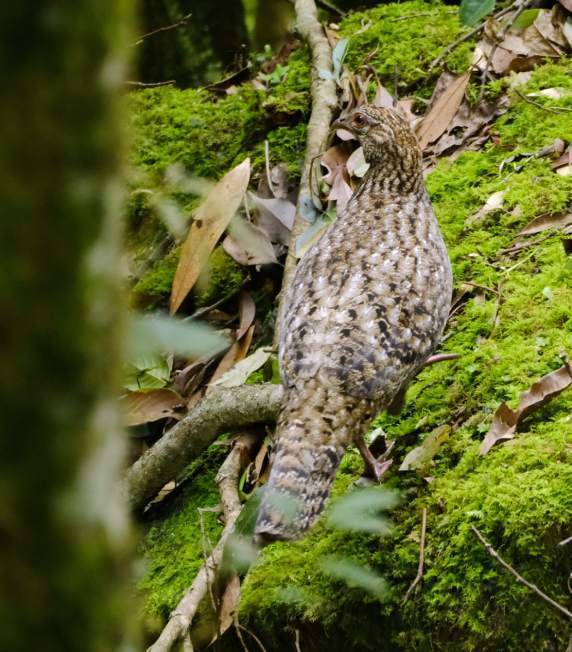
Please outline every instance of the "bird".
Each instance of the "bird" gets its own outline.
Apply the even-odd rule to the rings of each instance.
[[[449,313],[452,293],[452,271],[446,247],[424,182],[420,147],[407,119],[396,109],[364,105],[337,120],[332,126],[350,131],[360,143],[369,168],[357,189],[331,226],[303,256],[288,287],[280,320],[279,361],[284,394],[275,435],[275,447],[268,481],[264,488],[255,527],[255,540],[262,546],[277,540],[296,540],[304,535],[323,510],[343,454],[350,444],[356,444],[369,470],[378,478],[385,469],[369,450],[363,438],[373,418],[387,408],[439,345]]]

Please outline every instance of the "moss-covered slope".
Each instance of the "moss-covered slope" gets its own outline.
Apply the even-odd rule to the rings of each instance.
[[[546,111],[512,94],[512,108],[492,126],[493,139],[482,151],[464,153],[454,162],[442,160],[426,181],[451,254],[457,288],[468,291],[448,330],[443,349],[461,354],[461,359],[427,368],[412,382],[403,412],[397,417],[381,416],[377,424],[396,439],[399,458],[441,424],[455,424],[454,431],[435,459],[428,482],[410,473],[389,472],[386,483],[403,493],[402,504],[393,512],[394,532],[385,538],[327,530],[321,522],[301,543],[270,545],[244,582],[240,611],[241,622],[261,638],[269,650],[293,650],[295,629],[299,630],[302,650],[565,650],[569,634],[566,621],[506,573],[490,558],[469,529],[475,523],[519,572],[570,608],[566,581],[571,569],[566,549],[555,545],[572,533],[572,392],[564,393],[526,420],[517,438],[480,458],[477,449],[501,400],[515,405],[519,394],[540,376],[562,365],[561,352],[572,352],[572,261],[565,253],[559,232],[546,232],[530,240],[537,243],[510,257],[503,253],[526,223],[540,214],[566,209],[572,188],[572,177],[557,176],[546,157],[499,165],[514,153],[535,151],[559,138],[572,141],[572,90],[571,63],[539,66],[523,93],[557,86],[571,92],[558,101],[534,98],[551,109]],[[460,32],[454,8],[417,1],[391,4],[365,13],[351,15],[342,23],[342,35],[353,34],[347,61],[357,68],[370,50],[380,47],[372,60],[379,74],[390,79],[397,59],[402,85],[426,95],[434,82],[427,80],[426,63]],[[164,616],[174,606],[200,559],[200,530],[196,517],[179,519],[177,513],[156,524],[144,547],[150,569],[144,582],[148,612]],[[320,572],[320,560],[335,553],[372,567],[389,581],[393,594],[383,603]],[[421,508],[428,507],[426,566],[422,587],[404,607],[400,602],[417,571]],[[346,492],[359,475],[362,466],[356,451],[348,451],[336,480],[334,494]],[[472,223],[468,220],[494,192],[506,191],[503,208]],[[228,150],[227,166],[249,151],[261,154],[256,125],[244,131],[254,138],[241,150]],[[198,484],[189,506],[210,505],[215,497]],[[303,120],[283,159],[291,162],[303,137]],[[461,70],[469,51],[461,49],[449,65]],[[434,22],[418,15],[402,21],[388,19],[427,12],[440,14]],[[205,160],[206,174],[220,174],[210,152]],[[268,134],[284,133],[282,144],[293,138],[292,127],[279,127]],[[427,32],[422,40],[412,26],[421,21]],[[159,543],[168,535],[169,547]]]

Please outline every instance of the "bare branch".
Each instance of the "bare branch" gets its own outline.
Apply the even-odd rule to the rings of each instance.
[[[187,23],[190,19],[193,14],[189,13],[175,23],[155,29],[138,37],[138,39],[131,45],[134,46],[139,45],[147,38],[156,34],[160,32],[168,31],[174,29]]]
[[[311,85],[312,109],[308,125],[304,168],[302,174],[294,224],[292,228],[289,251],[286,259],[278,313],[279,317],[283,309],[286,291],[292,279],[296,267],[295,244],[298,238],[309,225],[308,218],[309,209],[313,204],[310,177],[313,160],[324,151],[334,110],[337,104],[336,85],[332,75],[332,50],[317,17],[317,12],[314,0],[295,0],[296,24],[298,32],[309,45],[312,55],[312,81]],[[325,72],[328,79],[322,79],[321,72]]]
[[[276,418],[279,409],[282,393],[281,386],[268,384],[219,389],[214,389],[192,409],[190,413],[174,426],[150,449],[134,463],[127,473],[124,489],[130,506],[134,509],[142,508],[166,483],[173,479],[194,459],[222,433],[256,423],[273,422]]]
[[[156,642],[146,652],[169,652],[179,640],[190,640],[189,631],[192,621],[201,602],[208,595],[210,579],[215,573],[221,562],[225,543],[233,528],[242,508],[238,494],[238,483],[243,470],[249,462],[255,444],[259,439],[256,435],[248,434],[242,436],[237,439],[230,453],[221,467],[216,477],[216,482],[218,486],[225,520],[225,525],[219,541],[197,574],[190,588],[178,604]]]
[[[509,564],[503,559],[500,556],[492,546],[491,544],[487,542],[481,533],[476,527],[472,525],[471,528],[473,532],[485,548],[489,554],[493,558],[509,572],[515,577],[518,582],[524,585],[539,596],[543,600],[549,604],[558,611],[570,619],[572,619],[572,613],[544,593],[534,584],[525,579]]]

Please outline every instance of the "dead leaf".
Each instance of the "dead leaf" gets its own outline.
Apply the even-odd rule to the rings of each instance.
[[[262,367],[267,361],[271,354],[271,348],[259,348],[251,355],[237,363],[228,371],[209,385],[209,387],[215,386],[224,387],[234,387],[243,385],[250,375]]]
[[[572,224],[572,213],[558,213],[554,214],[544,214],[537,217],[531,221],[519,232],[518,236],[532,235],[548,229],[560,229],[568,226]]]
[[[482,102],[475,106],[471,106],[465,98],[456,114],[443,135],[432,145],[426,148],[426,151],[439,156],[454,149],[462,147],[471,138],[483,133],[485,128],[495,119],[507,111],[509,103],[507,97],[503,96],[498,102]]]
[[[425,149],[429,143],[434,142],[445,132],[460,106],[470,77],[470,72],[467,72],[454,80],[440,96],[429,111],[420,124],[417,130],[417,134],[421,149]]]
[[[242,291],[239,296],[239,327],[237,333],[237,340],[240,340],[244,336],[248,329],[253,323],[256,311],[256,305],[251,295],[247,291]]]
[[[439,427],[426,436],[421,445],[415,448],[408,453],[401,464],[399,471],[408,471],[412,470],[417,471],[421,476],[426,475],[432,461],[442,445],[449,439],[452,430],[450,426],[446,424]]]
[[[262,470],[268,454],[269,450],[269,442],[265,439],[260,448],[258,452],[254,461],[253,477],[252,479],[255,484],[261,477]]]
[[[474,214],[468,218],[465,222],[467,226],[482,220],[487,215],[502,208],[506,191],[499,191],[494,193],[489,197],[484,205]]]
[[[572,12],[572,0],[558,0],[559,3],[566,9],[570,12]]]
[[[181,418],[185,410],[180,410],[184,405],[184,401],[178,393],[168,389],[158,389],[145,392],[128,392],[120,398],[120,404],[122,412],[122,419],[125,426],[134,426],[159,420],[168,417]]]
[[[347,168],[347,163],[349,156],[349,149],[341,143],[328,149],[321,159],[321,164],[326,168],[328,172],[322,179],[330,186],[330,191],[328,195],[328,199],[337,202],[337,209],[338,215],[344,209],[353,193],[350,183],[350,179]]]
[[[532,385],[529,390],[521,394],[518,406],[514,411],[503,402],[495,412],[491,426],[480,448],[480,454],[485,455],[497,443],[508,440],[513,439],[520,421],[558,395],[572,384],[572,376],[570,366],[566,364],[557,370],[546,375]]]
[[[250,176],[250,159],[248,158],[229,172],[217,183],[196,212],[187,237],[183,245],[179,262],[173,283],[170,306],[171,313],[175,313],[197,280],[216,244],[240,205],[247,188]]]
[[[234,623],[236,613],[240,599],[241,588],[239,575],[235,573],[226,581],[224,592],[221,598],[218,619],[218,627],[215,635],[211,642],[211,644],[222,636],[227,629]]]
[[[394,108],[394,99],[392,95],[385,89],[385,87],[378,82],[375,96],[372,103],[374,107]]]
[[[235,217],[229,226],[229,234],[223,242],[223,247],[227,253],[239,263],[243,265],[254,265],[275,263],[278,262],[270,239],[266,232],[259,227],[244,219]]]
[[[294,222],[296,210],[294,203],[286,199],[274,198],[263,198],[253,193],[249,193],[249,198],[254,204],[259,212],[257,224],[268,236],[272,242],[279,242],[286,245],[289,243],[291,230]]]
[[[209,387],[214,384],[239,362],[245,358],[247,354],[251,344],[254,331],[254,325],[251,325],[243,337],[236,340],[219,363],[209,383]]]
[[[364,156],[363,147],[359,147],[350,155],[346,163],[346,167],[349,175],[362,178],[368,170],[370,166],[366,161]]]

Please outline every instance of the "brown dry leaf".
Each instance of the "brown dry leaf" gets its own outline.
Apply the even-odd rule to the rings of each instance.
[[[256,305],[251,295],[247,291],[242,291],[239,296],[239,327],[237,333],[237,340],[240,340],[245,334],[254,321],[256,310]]]
[[[218,630],[211,643],[219,639],[230,626],[234,624],[235,615],[240,599],[241,586],[238,574],[233,574],[227,581],[221,600],[218,621]]]
[[[559,157],[558,159],[553,162],[552,167],[554,170],[558,171],[558,169],[572,165],[572,146],[569,146]]]
[[[532,385],[529,390],[521,394],[518,407],[514,411],[503,402],[495,412],[491,427],[480,448],[480,454],[485,455],[497,443],[508,440],[513,439],[520,421],[525,417],[558,395],[572,384],[572,374],[569,365],[565,364],[557,370],[546,375]]]
[[[519,232],[518,236],[532,235],[548,229],[560,229],[568,226],[572,224],[572,213],[558,213],[554,214],[546,214],[538,216],[531,221]]]
[[[167,389],[158,389],[145,392],[129,392],[120,398],[120,404],[122,412],[122,419],[125,426],[135,426],[154,421],[168,417],[181,418],[182,414],[181,410],[184,406],[184,400],[174,391]]]
[[[248,158],[223,177],[214,187],[196,212],[187,237],[183,245],[180,259],[173,283],[170,306],[171,313],[175,313],[197,280],[216,244],[240,205],[247,188],[250,177],[250,159]]]
[[[347,161],[346,166],[349,175],[353,177],[363,178],[370,166],[366,161],[364,156],[363,147],[359,147],[350,155]]]
[[[263,367],[271,356],[271,349],[264,347],[258,349],[253,353],[244,359],[239,361],[223,375],[214,381],[210,383],[209,388],[214,385],[222,387],[234,387],[243,385],[251,374]]]
[[[242,338],[236,340],[219,363],[209,383],[209,387],[226,373],[238,362],[244,359],[246,356],[251,343],[254,331],[254,325],[251,325]]]
[[[566,9],[570,12],[572,12],[572,0],[558,0],[559,3]]]
[[[279,198],[267,198],[261,197],[253,193],[249,193],[249,198],[254,204],[259,212],[257,224],[268,236],[272,242],[278,242],[288,245],[290,238],[290,234],[294,221],[296,209],[294,203],[288,200]]]
[[[417,134],[421,148],[425,149],[429,143],[433,142],[439,138],[447,129],[451,121],[457,112],[463,100],[465,91],[470,77],[470,71],[453,80],[438,98],[422,121],[417,129]]]
[[[484,205],[474,214],[468,218],[465,223],[467,226],[475,223],[483,219],[487,215],[502,208],[506,191],[499,191],[494,193],[489,197]]]
[[[223,246],[226,252],[240,264],[245,265],[254,265],[275,263],[278,262],[270,239],[266,232],[259,227],[241,218],[236,217],[229,226],[229,234],[223,242]]]
[[[375,96],[372,103],[374,107],[394,108],[394,99],[392,95],[378,82]]]
[[[321,164],[329,171],[323,178],[326,183],[330,185],[329,200],[337,202],[337,210],[338,214],[343,210],[353,193],[350,183],[350,178],[347,169],[347,163],[350,153],[348,147],[342,144],[334,146],[327,150],[321,159]]]
[[[262,444],[258,452],[254,461],[254,465],[253,476],[252,480],[255,483],[260,479],[263,467],[267,457],[269,450],[269,444],[266,439]]]

